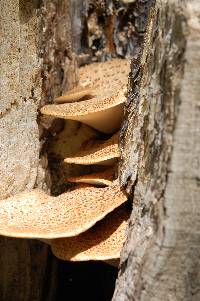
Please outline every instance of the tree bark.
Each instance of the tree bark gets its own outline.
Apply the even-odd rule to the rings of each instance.
[[[189,19],[190,32],[187,39],[185,72],[181,90],[181,104],[174,137],[173,152],[164,199],[165,213],[162,223],[163,224],[164,234],[161,241],[157,240],[151,250],[147,253],[147,257],[142,275],[145,284],[141,294],[141,300],[189,300],[194,301],[200,299],[200,293],[199,289],[200,285],[199,242],[199,211],[200,189],[199,181],[200,177],[200,114],[199,107],[200,77],[198,69],[200,61],[200,27],[199,25],[200,5],[192,1],[187,1],[186,12],[190,12]]]
[[[163,3],[158,1],[156,11],[158,19],[156,36],[152,40],[148,49],[153,49],[153,56],[147,61],[155,63],[154,68],[146,68],[147,85],[139,95],[139,107],[143,102],[141,97],[145,96],[148,101],[145,109],[146,113],[140,117],[138,113],[142,111],[130,105],[128,113],[129,124],[124,126],[123,133],[124,143],[122,148],[124,160],[121,169],[121,183],[128,185],[129,191],[133,184],[133,210],[128,229],[128,238],[122,252],[120,270],[113,300],[177,300],[199,300],[199,220],[198,216],[199,206],[199,155],[200,151],[199,112],[199,89],[200,79],[198,69],[199,62],[200,34],[199,18],[200,6],[193,1],[182,2],[170,1]],[[180,91],[180,98],[181,102],[173,142],[173,149],[170,167],[167,172],[167,165],[172,144],[172,135],[179,102],[179,93],[180,78],[182,74],[184,44],[184,36],[187,37],[185,72]],[[189,17],[189,31],[185,32],[184,16]],[[133,126],[130,131],[130,122]],[[138,140],[141,141],[138,148]],[[131,121],[132,114],[134,117]]]
[[[55,95],[60,95],[65,86],[65,90],[76,81],[75,62],[71,46],[71,16],[69,12],[70,4],[68,0],[42,1],[38,0],[30,1],[23,1],[11,0],[7,1],[0,1],[1,19],[1,36],[3,40],[1,44],[1,73],[0,132],[0,200],[24,190],[31,189],[37,185],[47,190],[46,173],[43,157],[44,151],[40,159],[40,153],[45,137],[45,132],[41,127],[39,132],[37,121],[38,109],[41,105],[52,100]],[[20,301],[37,300],[54,300],[56,285],[57,261],[53,258],[46,245],[36,241],[11,239],[12,238],[0,238],[0,300],[5,301],[16,300]],[[46,285],[52,283],[50,291]]]
[[[120,267],[113,300],[199,300],[199,242],[198,204],[199,184],[199,120],[199,77],[197,67],[199,63],[200,33],[199,19],[200,7],[193,1],[187,1],[187,10],[192,15],[189,21],[190,35],[186,35],[185,2],[173,0],[101,1],[40,0],[24,1],[9,0],[0,2],[2,18],[1,32],[5,42],[1,47],[1,65],[2,81],[0,111],[1,158],[0,175],[0,199],[24,190],[40,187],[47,191],[51,188],[50,172],[47,167],[47,156],[46,147],[53,124],[47,124],[38,113],[38,109],[58,95],[74,86],[77,81],[77,67],[87,63],[106,60],[112,57],[133,57],[129,82],[129,90],[124,121],[121,131],[120,146],[122,158],[119,168],[120,183],[127,190],[133,203],[133,210],[130,218],[126,242],[122,251]],[[71,275],[80,271],[77,265],[61,264],[50,254],[47,246],[39,242],[6,238],[0,238],[0,297],[1,301],[63,300],[69,297]],[[101,277],[96,279],[96,286],[89,284],[92,298],[99,300],[110,300],[110,293],[104,292],[105,280],[103,267]],[[82,276],[86,270],[91,274],[90,281],[94,280],[98,266],[91,268],[83,263]],[[80,283],[86,285],[87,280],[77,276],[77,290]],[[181,86],[187,37],[185,75]],[[94,292],[102,281],[101,294]],[[173,143],[173,134],[179,109],[179,114]],[[173,150],[170,171],[168,167],[173,145]],[[107,273],[108,278],[112,278],[114,274]],[[63,285],[63,278],[66,282],[69,277],[68,284]],[[192,198],[192,206],[188,205]]]

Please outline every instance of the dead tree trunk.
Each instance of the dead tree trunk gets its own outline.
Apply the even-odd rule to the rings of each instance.
[[[147,59],[145,66],[136,77],[136,88],[133,84],[133,93],[139,90],[138,104],[128,106],[129,123],[124,125],[123,134],[123,160],[121,170],[121,181],[133,189],[133,210],[128,231],[128,238],[122,253],[120,271],[113,300],[199,300],[199,216],[199,156],[200,150],[199,119],[199,86],[200,82],[198,69],[199,61],[200,34],[199,19],[200,5],[192,1],[183,2],[173,1],[167,1],[163,3],[157,1],[155,12],[157,20],[150,29],[153,38],[149,39]],[[182,74],[185,29],[184,20],[184,15],[189,17],[189,30],[187,38],[185,73],[179,98],[180,78]],[[172,135],[180,98],[181,103],[174,137],[172,158],[170,168],[166,174],[172,140]],[[145,77],[144,85],[141,80]],[[130,123],[133,125],[130,131]]]
[[[38,116],[37,109],[75,84],[77,80],[76,66],[95,61],[107,60],[112,57],[133,57],[129,82],[129,94],[126,106],[126,112],[121,132],[121,150],[122,158],[119,170],[121,184],[126,188],[133,203],[133,209],[128,228],[128,237],[122,252],[120,268],[113,300],[199,300],[198,261],[198,210],[199,176],[197,171],[199,167],[199,133],[198,129],[199,107],[197,101],[199,85],[198,65],[200,44],[198,41],[200,29],[198,22],[199,5],[187,0],[187,8],[193,17],[190,21],[191,32],[188,38],[186,53],[187,64],[182,87],[181,80],[183,75],[184,57],[187,36],[184,3],[176,0],[96,1],[45,0],[23,1],[9,0],[6,4],[1,1],[2,22],[1,29],[4,42],[1,51],[1,68],[3,85],[1,89],[0,120],[1,161],[0,172],[0,199],[28,188],[40,187],[47,191],[51,185],[47,163],[46,142],[51,131],[55,131],[59,125],[48,124]],[[59,282],[66,275],[68,266],[60,265],[41,242],[0,238],[0,297],[1,301],[64,300],[68,295],[67,287]],[[173,144],[173,133],[181,99],[181,105]],[[170,173],[167,168],[171,157],[172,144],[174,147]],[[110,294],[106,294],[100,300],[110,300]],[[191,197],[193,206],[188,205]],[[77,284],[77,289],[85,276]]]
[[[45,170],[45,159],[44,155],[39,156],[45,137],[44,129],[38,130],[37,118],[39,106],[52,99],[56,95],[61,93],[64,87],[72,86],[76,79],[74,70],[75,64],[71,46],[71,17],[69,13],[70,7],[69,1],[21,1],[11,0],[0,2],[1,18],[1,71],[0,134],[0,199],[24,190],[38,186],[48,189],[47,180],[48,174]],[[48,250],[47,246],[37,241],[20,240],[1,237],[0,242],[0,300],[4,301],[17,300],[54,300],[54,293],[56,285],[56,279],[57,263]],[[47,289],[50,284],[51,290]]]

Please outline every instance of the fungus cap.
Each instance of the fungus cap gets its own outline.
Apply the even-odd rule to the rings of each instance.
[[[91,184],[97,186],[111,186],[114,179],[114,176],[115,172],[114,167],[106,169],[106,170],[95,173],[84,175],[77,177],[70,177],[66,179],[67,182],[78,183],[82,183]]]
[[[52,251],[55,256],[63,260],[77,261],[98,260],[107,260],[119,258],[121,249],[125,240],[127,221],[129,217],[129,213],[125,209],[117,208],[118,209],[111,213],[86,232],[74,237],[52,240],[51,245]]]
[[[119,129],[120,126],[123,119],[123,107],[126,100],[125,91],[126,91],[124,87],[121,91],[116,92],[116,94],[106,98],[106,90],[104,93],[105,97],[100,96],[98,95],[88,100],[78,102],[62,104],[58,104],[46,105],[41,109],[41,113],[59,118],[68,119],[82,122],[102,132],[107,133],[112,133]]]
[[[46,105],[41,110],[42,114],[50,115],[55,117],[80,121],[89,125],[100,131],[107,133],[112,133],[119,129],[121,123],[123,118],[123,107],[127,97],[125,96],[129,70],[129,61],[124,59],[114,59],[111,61],[91,64],[84,67],[80,72],[80,86],[88,85],[94,89],[92,93],[93,97],[89,99],[78,102],[55,105]]]
[[[68,91],[63,95],[59,97],[55,98],[55,100],[54,101],[59,104],[60,103],[64,103],[80,101],[81,100],[85,97],[87,97],[91,98],[93,94],[93,90],[95,89],[88,87],[90,86],[83,87],[85,86],[78,86]]]
[[[95,89],[99,89],[99,93],[102,93],[103,90],[109,90],[111,95],[115,91],[116,87],[120,87],[127,83],[127,77],[130,70],[130,60],[126,59],[112,58],[114,59],[104,62],[97,62],[83,66],[83,67],[79,68],[79,85],[84,87],[91,86],[95,87]]]
[[[80,234],[90,228],[98,221],[105,217],[110,212],[127,200],[126,195],[117,184],[112,186],[103,188],[89,187],[73,190],[74,191],[64,193],[57,197],[53,197],[46,194],[42,191],[38,189],[33,190],[30,192],[25,192],[1,201],[0,204],[0,235],[15,237],[30,238],[45,238],[49,239],[63,237],[68,237]]]
[[[94,164],[105,165],[112,165],[120,155],[119,147],[118,145],[119,133],[116,133],[109,139],[103,142],[98,140],[94,142],[94,144],[87,146],[87,145],[80,148],[80,150],[75,156],[64,159],[65,164],[66,163],[75,164],[90,165]]]

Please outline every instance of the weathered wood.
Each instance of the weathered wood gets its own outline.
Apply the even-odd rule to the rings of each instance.
[[[200,4],[194,1],[187,1],[186,12],[189,18],[189,33],[187,40],[185,72],[180,95],[181,99],[181,103],[174,138],[173,151],[163,205],[165,210],[162,220],[163,233],[162,240],[158,237],[153,246],[147,253],[147,255],[141,276],[143,279],[143,288],[141,292],[140,300],[156,301],[157,300],[195,301],[200,300],[200,293],[199,289],[200,285],[200,236],[199,238],[200,224],[199,214],[200,208],[200,187],[199,183],[200,177],[200,107],[199,99],[200,91],[200,75],[199,71],[200,59]]]
[[[126,186],[128,191],[132,191],[133,209],[128,229],[128,237],[121,255],[121,264],[113,300],[150,300],[151,295],[142,293],[145,289],[145,275],[149,275],[147,267],[146,271],[144,267],[148,254],[154,254],[153,244],[158,238],[161,243],[164,235],[163,223],[165,216],[164,193],[167,180],[167,170],[172,144],[172,137],[179,101],[180,80],[183,73],[183,63],[185,44],[185,19],[183,15],[181,4],[174,1],[156,1],[155,7],[150,14],[152,16],[148,26],[146,38],[139,62],[135,60],[132,65],[138,71],[130,81],[130,89],[125,120],[121,134],[122,162],[120,166],[121,180],[122,185]],[[160,295],[154,290],[155,300],[168,300],[165,294]],[[154,277],[151,283],[157,284]],[[156,260],[160,253],[154,259],[154,265]]]
[[[27,189],[31,189],[37,185],[46,189],[45,176],[46,171],[39,158],[43,140],[39,141],[39,131],[37,122],[38,106],[52,100],[55,95],[59,95],[65,87],[72,86],[76,80],[76,75],[74,71],[76,66],[71,46],[71,17],[69,13],[69,0],[61,1],[57,0],[51,1],[21,1],[11,0],[9,1],[0,1],[1,19],[1,36],[3,40],[0,51],[1,57],[1,66],[0,137],[0,199]],[[56,261],[51,257],[45,244],[35,241],[0,238],[0,300],[4,301],[53,300],[56,287]],[[50,291],[46,284],[52,282]],[[40,137],[44,136],[41,128]]]
[[[5,42],[1,47],[1,68],[3,85],[1,89],[0,118],[1,135],[0,198],[37,186],[48,189],[48,174],[45,149],[46,132],[41,127],[39,132],[37,122],[37,111],[39,107],[74,85],[77,79],[75,50],[78,55],[78,64],[110,58],[111,56],[134,57],[130,82],[130,89],[125,120],[121,133],[122,162],[120,166],[120,182],[130,193],[133,200],[133,208],[128,231],[128,238],[122,252],[119,276],[113,300],[199,300],[198,262],[199,234],[198,213],[199,175],[195,172],[199,167],[198,155],[199,151],[198,134],[199,103],[195,103],[199,90],[199,80],[196,66],[199,62],[199,30],[198,19],[199,5],[189,0],[187,8],[195,8],[197,14],[192,10],[191,28],[195,34],[188,39],[187,60],[191,64],[187,66],[181,95],[182,101],[175,140],[171,171],[165,195],[168,162],[170,158],[174,126],[178,108],[180,82],[183,72],[183,56],[185,45],[183,2],[174,0],[157,1],[151,18],[148,17],[149,8],[154,6],[154,1],[112,1],[87,1],[49,0],[21,1],[10,0],[0,4],[3,23],[1,29]],[[68,272],[70,267],[74,276],[74,268],[68,263],[60,264],[50,255],[46,246],[41,242],[0,238],[0,300],[5,301],[52,300],[72,297],[67,293],[75,290],[70,290],[71,276]],[[101,278],[91,276],[89,285],[98,289]],[[85,268],[78,267],[76,272],[84,276]],[[142,48],[147,21],[148,27],[144,48]],[[81,277],[75,277],[78,288],[82,281]],[[187,205],[191,197],[194,208]],[[187,119],[189,109],[191,113],[191,119]],[[90,295],[94,298],[96,291],[92,291]],[[182,218],[187,210],[187,219]],[[96,276],[95,264],[92,272]],[[101,276],[107,270],[102,268]],[[41,159],[38,154],[42,148]],[[109,294],[105,298],[110,298],[110,289]],[[196,80],[191,80],[194,75]]]

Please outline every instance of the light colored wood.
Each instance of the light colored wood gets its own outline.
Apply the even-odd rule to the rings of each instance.
[[[149,252],[142,274],[145,284],[145,288],[141,294],[140,300],[149,301],[167,300],[182,301],[190,300],[195,301],[200,300],[200,263],[199,259],[200,253],[200,221],[199,217],[200,207],[200,106],[199,98],[200,92],[200,74],[199,70],[200,62],[200,4],[193,1],[188,1],[186,11],[190,13],[189,25],[190,33],[187,40],[185,72],[184,79],[182,83],[181,96],[181,103],[174,138],[173,150],[165,196],[164,204],[166,213],[165,220],[162,220],[163,230],[163,236],[162,240],[157,240],[152,248]],[[198,23],[193,24],[195,19]]]
[[[67,86],[70,82],[72,88],[75,81],[74,62],[74,57],[69,45],[71,35],[69,11],[67,7],[68,0],[64,0],[61,5],[57,0],[50,1],[24,0],[20,1],[14,0],[0,1],[1,16],[0,21],[0,33],[2,41],[0,48],[0,75],[1,79],[0,98],[0,200],[7,197],[31,188],[37,185],[46,190],[45,175],[46,171],[40,164],[39,155],[42,145],[39,140],[39,132],[37,120],[40,101],[44,103],[51,100],[54,96],[62,93],[63,85]],[[13,301],[54,300],[56,269],[57,262],[51,256],[46,245],[36,241],[28,240],[22,240],[0,237],[0,301]],[[48,274],[48,282],[51,290],[45,291],[46,281],[46,274]],[[64,63],[67,68],[60,73]],[[71,58],[66,63],[66,54]],[[59,59],[55,52],[59,49]],[[67,27],[62,27],[64,21]]]
[[[175,251],[173,256],[173,250],[179,242],[177,235],[182,235],[182,242],[188,255],[192,256],[191,248],[184,239],[183,231],[175,233],[171,242],[165,246],[164,240],[168,239],[173,228],[172,217],[177,218],[176,213],[181,210],[180,218],[185,222],[190,205],[181,206],[184,196],[189,203],[188,197],[183,192],[188,189],[176,184],[177,178],[169,173],[168,177],[172,184],[175,195],[167,193],[164,199],[164,194],[167,182],[168,163],[170,158],[173,132],[179,106],[179,95],[181,80],[183,73],[185,42],[185,22],[182,3],[175,1],[156,1],[155,9],[151,14],[153,20],[148,22],[144,48],[142,55],[142,60],[138,63],[139,71],[133,80],[138,86],[138,90],[133,88],[134,97],[128,108],[128,112],[126,116],[127,121],[124,125],[122,133],[123,139],[121,144],[122,160],[120,167],[121,181],[132,194],[133,202],[133,209],[131,218],[133,222],[129,224],[128,237],[121,255],[120,268],[113,301],[130,301],[134,300],[151,301],[163,301],[192,300],[192,294],[188,291],[187,297],[182,289],[186,291],[188,287],[183,280],[193,281],[187,273],[187,269],[191,270],[187,264],[189,262],[193,263],[197,261],[197,257],[193,260],[183,256]],[[188,105],[187,115],[183,116],[182,108],[179,116],[184,120],[183,130],[189,122],[188,115],[190,110]],[[186,101],[191,102],[192,92],[192,74],[188,75],[191,79],[191,86],[190,95],[184,95]],[[187,142],[182,139],[190,133],[182,133],[175,137],[180,141],[184,141],[184,146]],[[189,88],[185,82],[185,91]],[[172,211],[168,211],[168,202]],[[196,193],[192,190],[193,199]],[[170,231],[166,229],[167,223]],[[164,253],[169,254],[165,258]],[[176,149],[176,140],[174,146]]]

